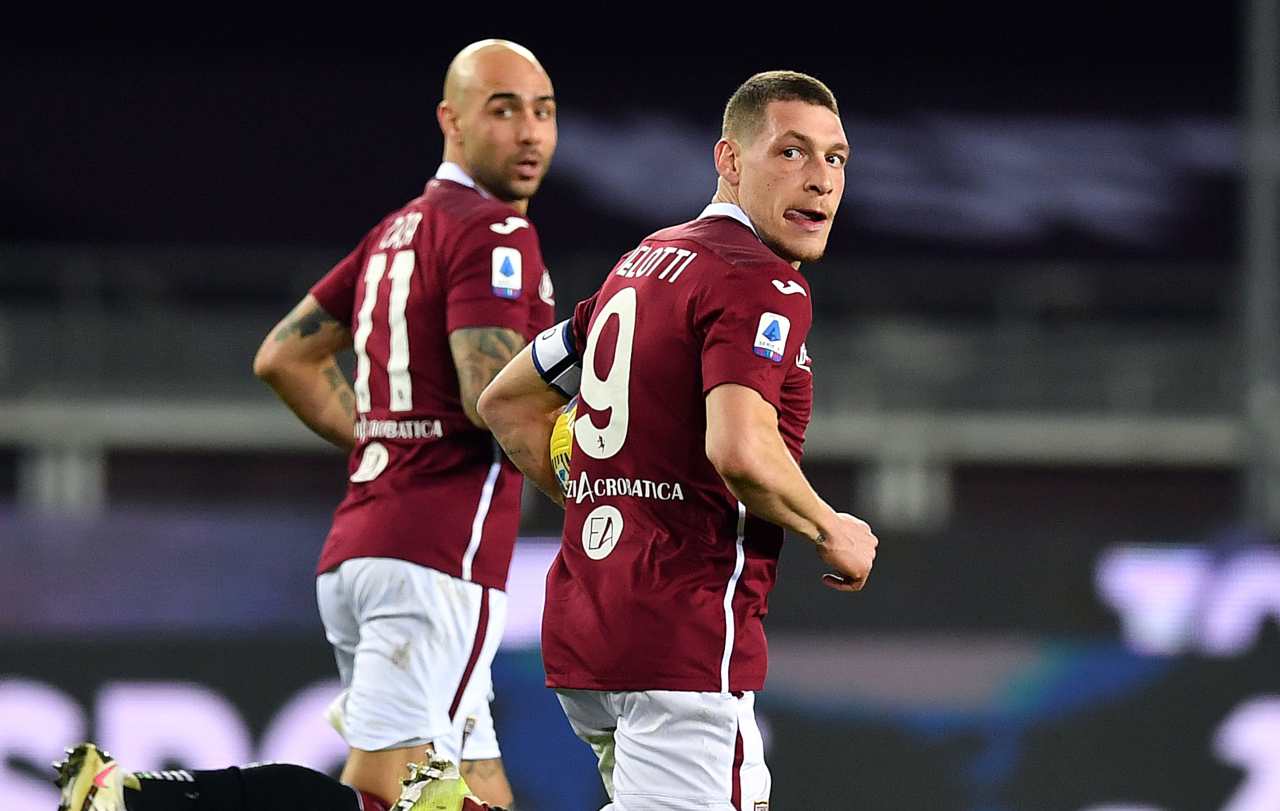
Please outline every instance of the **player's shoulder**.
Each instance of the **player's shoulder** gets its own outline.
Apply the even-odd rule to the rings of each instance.
[[[457,236],[468,234],[488,239],[537,235],[532,220],[518,214],[507,204],[472,188],[452,181],[436,178],[429,182],[424,193],[411,204],[432,215],[443,227],[457,232]]]
[[[658,242],[682,243],[699,252],[696,277],[707,287],[743,292],[761,285],[784,297],[794,296],[807,300],[810,296],[809,283],[799,271],[768,248],[748,226],[732,218],[715,216],[700,218],[655,232],[649,239]]]
[[[728,268],[740,267],[767,268],[795,272],[793,268],[769,249],[748,226],[730,217],[709,215],[663,229],[652,234],[649,239],[656,241],[687,242],[698,246],[707,258],[715,259]]]

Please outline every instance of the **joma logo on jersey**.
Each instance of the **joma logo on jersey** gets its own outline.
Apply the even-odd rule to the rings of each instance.
[[[682,486],[678,483],[616,477],[592,479],[583,471],[576,481],[571,480],[565,484],[566,500],[572,500],[579,504],[589,499],[594,503],[597,498],[616,497],[648,498],[663,501],[684,500]]]
[[[529,223],[524,219],[514,216],[510,216],[502,223],[494,223],[489,226],[490,230],[501,235],[509,235],[518,229],[528,227]]]
[[[771,282],[777,290],[784,295],[800,294],[806,296],[808,295],[802,286],[792,280],[788,280],[785,284],[780,280],[775,279]]]
[[[765,312],[760,318],[752,351],[757,355],[775,362],[781,362],[785,351],[785,347],[791,323],[787,317],[770,312]]]
[[[494,248],[492,254],[492,269],[491,282],[492,292],[497,296],[510,299],[520,298],[522,286],[522,256],[519,250],[514,248],[500,246]]]

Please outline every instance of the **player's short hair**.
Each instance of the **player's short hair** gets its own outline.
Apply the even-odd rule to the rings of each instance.
[[[722,137],[732,137],[748,142],[753,139],[763,124],[765,111],[770,103],[776,101],[800,101],[824,107],[839,115],[838,105],[833,93],[823,82],[809,75],[794,71],[779,70],[756,73],[736,89],[726,105],[722,126]]]

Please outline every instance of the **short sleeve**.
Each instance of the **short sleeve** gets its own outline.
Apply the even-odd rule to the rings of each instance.
[[[326,312],[336,320],[349,327],[353,318],[355,294],[360,274],[364,261],[364,242],[339,262],[308,291]]]
[[[734,266],[724,275],[714,279],[700,292],[694,316],[704,337],[701,358],[704,395],[720,384],[733,383],[753,389],[781,412],[784,384],[809,330],[812,315],[807,286],[797,274],[784,275],[767,268]]]
[[[591,319],[595,309],[599,291],[591,296],[578,302],[575,306],[573,315],[570,321],[570,334],[572,338],[574,351],[580,356],[584,353]]]
[[[470,327],[505,327],[525,335],[532,321],[531,300],[536,300],[544,269],[535,233],[528,227],[520,227],[507,233],[505,227],[494,231],[488,219],[480,218],[468,225],[459,238],[447,264],[446,328],[448,332]]]

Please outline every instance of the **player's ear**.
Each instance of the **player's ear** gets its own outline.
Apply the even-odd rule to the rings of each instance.
[[[445,141],[447,142],[460,140],[461,132],[458,122],[456,113],[447,101],[442,100],[438,105],[436,110],[438,122]]]
[[[740,178],[739,146],[731,140],[721,139],[716,144],[714,150],[715,165],[719,176],[732,186],[738,186]]]

